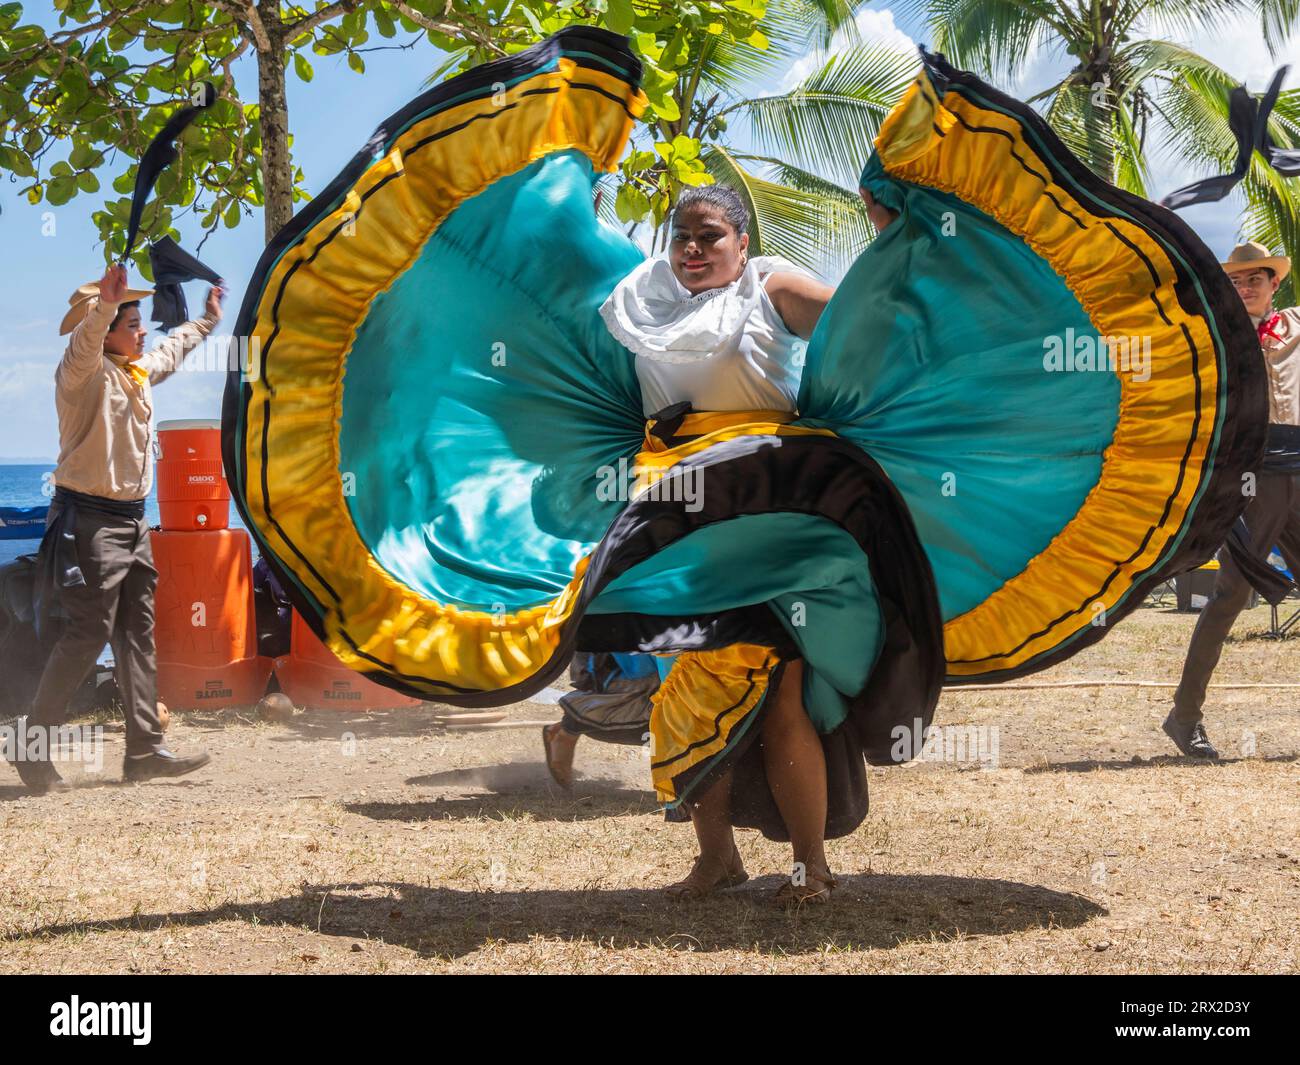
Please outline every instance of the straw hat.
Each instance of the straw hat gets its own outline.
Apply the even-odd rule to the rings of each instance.
[[[91,303],[99,297],[99,289],[97,281],[81,285],[69,298],[69,309],[61,321],[59,335],[65,335],[73,331],[89,311]],[[153,290],[128,289],[120,302],[136,301],[153,294]]]
[[[1284,281],[1291,267],[1291,261],[1287,256],[1273,256],[1265,246],[1257,242],[1248,242],[1234,248],[1228,257],[1228,261],[1221,264],[1224,270],[1230,274],[1247,270],[1267,268],[1274,270],[1278,282]]]

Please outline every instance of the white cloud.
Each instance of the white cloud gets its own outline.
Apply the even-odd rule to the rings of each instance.
[[[1300,63],[1295,62],[1300,53],[1300,30],[1295,33],[1277,49],[1277,58],[1271,57],[1267,43],[1261,34],[1257,16],[1243,13],[1219,30],[1199,32],[1189,38],[1169,37],[1188,45],[1199,54],[1215,63],[1255,93],[1263,92],[1277,67],[1290,63],[1290,70],[1283,84],[1284,88],[1300,87]]]
[[[916,42],[895,25],[893,13],[890,9],[876,10],[859,11],[855,19],[859,33],[865,43],[882,43],[903,51],[916,51]],[[795,61],[788,70],[775,91],[779,93],[789,92],[800,82],[824,65],[829,56],[844,49],[850,42],[841,30],[832,41],[830,50],[813,52]]]

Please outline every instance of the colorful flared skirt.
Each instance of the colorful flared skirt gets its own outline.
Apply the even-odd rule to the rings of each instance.
[[[386,121],[342,173],[271,242],[259,263],[236,325],[258,357],[227,384],[223,434],[228,477],[244,520],[306,621],[347,665],[408,695],[472,707],[524,700],[565,670],[576,653],[675,656],[653,696],[648,728],[656,793],[673,810],[729,767],[738,822],[783,837],[758,756],[764,704],[786,661],[803,659],[803,701],[828,753],[831,836],[852,830],[866,813],[866,767],[915,757],[900,739],[929,727],[941,685],[1014,678],[1058,662],[1102,637],[1159,582],[1210,557],[1243,507],[1242,478],[1260,463],[1267,417],[1263,367],[1253,328],[1214,257],[1173,214],[1096,179],[1029,108],[931,56],[864,156],[861,184],[899,216],[846,272],[807,346],[796,416],[766,412],[661,412],[647,435],[631,353],[608,334],[597,308],[644,253],[594,213],[593,183],[615,169],[644,105],[638,61],[621,36],[579,27],[433,88]]]

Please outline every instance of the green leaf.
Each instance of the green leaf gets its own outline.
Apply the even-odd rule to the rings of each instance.
[[[73,175],[73,168],[68,162],[61,160],[55,162],[50,168],[50,173],[52,177],[69,177]]]
[[[643,220],[650,211],[650,202],[645,193],[630,183],[626,183],[620,187],[616,200],[615,208],[617,217],[625,223],[630,223]]]
[[[299,79],[305,82],[310,82],[313,77],[313,69],[307,59],[303,56],[301,52],[294,52],[294,66],[295,72]]]
[[[715,179],[705,170],[701,169],[675,175],[682,184],[695,186],[713,184]]]
[[[224,214],[223,219],[226,228],[234,228],[239,224],[240,218],[239,203],[237,201],[230,204]]]
[[[348,64],[351,69],[358,73],[365,73],[365,65],[361,56],[355,52],[349,52],[348,57]]]
[[[82,143],[74,146],[69,156],[69,161],[72,167],[78,170],[83,170],[93,167],[102,161],[102,154],[88,144]]]
[[[54,206],[60,206],[67,203],[75,194],[77,190],[77,184],[74,178],[67,177],[59,177],[51,181],[46,191],[46,197],[49,203]]]
[[[631,173],[647,169],[654,165],[656,161],[655,153],[642,150],[635,150],[628,158],[624,165],[625,170]]]
[[[540,37],[545,36],[545,32],[535,13],[526,5],[521,8],[521,13],[529,24],[532,31]]]
[[[680,108],[675,98],[670,95],[666,95],[657,99],[651,99],[651,105],[656,114],[665,121],[674,122],[680,120],[681,116]]]
[[[0,148],[0,168],[7,169],[19,177],[31,178],[36,176],[36,172],[28,156],[24,153],[8,147]]]
[[[81,191],[89,193],[94,193],[100,190],[100,184],[98,179],[95,174],[89,171],[83,171],[76,176],[76,184]]]
[[[384,8],[375,8],[374,15],[377,29],[382,37],[389,38],[395,37],[396,27],[391,15]]]
[[[672,141],[673,152],[674,158],[686,160],[694,159],[699,156],[700,147],[699,142],[694,139],[683,134],[678,134]]]
[[[658,63],[665,47],[659,43],[654,33],[638,31],[633,36],[635,41],[637,53]]]
[[[627,34],[631,29],[635,20],[635,16],[631,0],[609,0],[604,21],[607,28],[618,34]]]
[[[675,69],[684,63],[688,57],[688,49],[689,33],[684,27],[677,30],[663,49],[658,61],[660,66],[666,69]]]

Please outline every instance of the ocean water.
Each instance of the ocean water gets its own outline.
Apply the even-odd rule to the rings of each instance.
[[[48,504],[52,488],[52,475],[55,467],[51,465],[0,465],[0,506],[13,506],[24,507]],[[0,566],[22,554],[34,554],[39,548],[39,539],[0,540]],[[159,525],[160,517],[155,488],[146,500],[146,518],[151,526]],[[245,528],[232,502],[230,510],[230,528]]]

